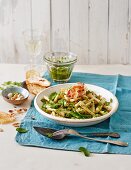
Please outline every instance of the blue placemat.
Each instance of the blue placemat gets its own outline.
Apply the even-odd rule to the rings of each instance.
[[[76,137],[71,137],[67,139],[59,141],[53,140],[45,137],[37,133],[33,128],[33,126],[50,127],[50,128],[61,129],[66,128],[65,126],[59,125],[52,121],[45,119],[42,115],[38,113],[34,107],[33,101],[31,105],[31,106],[21,124],[21,127],[25,128],[29,130],[27,133],[22,133],[24,134],[17,133],[16,138],[16,140],[19,144],[29,146],[35,146],[56,149],[67,150],[78,151],[78,148],[81,146],[88,148],[91,152],[98,153],[106,153],[127,154],[131,154],[131,77],[127,76],[117,75],[110,76],[112,75],[102,75],[83,73],[74,72],[71,78],[70,82],[79,82],[88,83],[96,85],[103,87],[107,89],[116,95],[118,99],[120,104],[117,112],[109,119],[103,122],[93,126],[87,127],[73,128],[81,132],[101,132],[114,131],[119,132],[121,136],[118,140],[124,141],[129,143],[129,147],[123,147],[95,142],[87,141],[83,139]],[[51,81],[49,76],[47,72],[45,75],[47,79]],[[35,116],[36,120],[32,120],[31,117]],[[57,84],[52,82],[52,85]],[[108,136],[106,139],[110,139]],[[117,140],[112,138],[111,138],[113,140]]]

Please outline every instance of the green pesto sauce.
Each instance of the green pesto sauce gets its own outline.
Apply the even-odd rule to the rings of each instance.
[[[71,74],[72,70],[72,66],[70,65],[66,66],[61,66],[51,67],[50,70],[50,75],[52,79],[57,81],[68,80]]]

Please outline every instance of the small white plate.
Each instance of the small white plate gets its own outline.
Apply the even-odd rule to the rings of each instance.
[[[61,84],[53,86],[50,87],[44,90],[38,94],[35,98],[34,103],[36,110],[40,113],[45,117],[54,121],[57,123],[68,126],[80,127],[84,126],[88,126],[92,125],[97,124],[105,120],[114,114],[117,110],[119,104],[117,98],[109,91],[101,87],[89,84],[85,84],[85,85],[87,88],[88,89],[103,97],[108,101],[110,101],[111,98],[114,101],[111,104],[112,110],[108,113],[102,116],[96,118],[86,119],[71,119],[59,117],[51,115],[47,113],[42,110],[41,109],[42,104],[41,100],[43,97],[44,96],[48,96],[53,92],[59,92],[61,88],[68,88],[76,84],[77,83],[67,83],[65,84]]]

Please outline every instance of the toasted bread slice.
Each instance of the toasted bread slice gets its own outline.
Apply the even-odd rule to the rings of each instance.
[[[39,72],[37,72],[37,71],[33,69],[26,72],[26,84],[29,91],[31,93],[35,95],[44,89],[50,86],[50,82],[47,80],[41,77],[40,76]]]
[[[28,87],[29,92],[35,95],[36,95],[40,92],[46,88],[47,87],[43,87],[39,85],[35,84],[27,84],[27,89]]]
[[[26,79],[26,84],[28,85],[29,84],[38,85],[44,87],[49,87],[50,86],[50,82],[47,80],[43,78],[39,77],[32,77],[28,79]]]

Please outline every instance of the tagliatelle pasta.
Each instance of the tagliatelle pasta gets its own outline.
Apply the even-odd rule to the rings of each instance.
[[[42,100],[41,100],[43,103],[41,109],[47,113],[55,116],[73,119],[87,119],[99,117],[106,114],[110,112],[112,108],[110,104],[111,104],[112,100],[108,101],[100,95],[98,95],[92,91],[88,90],[83,83],[77,83],[77,84],[67,89],[61,89],[59,93],[55,92],[51,93],[49,97],[45,96],[44,95]]]

